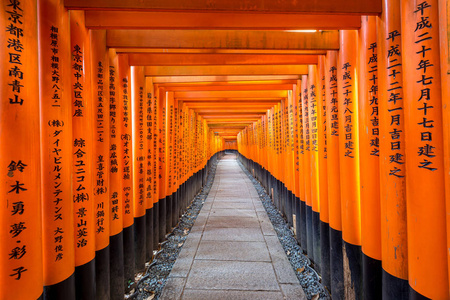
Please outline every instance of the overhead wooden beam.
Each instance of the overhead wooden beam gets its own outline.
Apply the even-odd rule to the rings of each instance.
[[[232,97],[241,98],[247,98],[245,97],[254,98],[258,98],[262,99],[267,98],[272,98],[270,99],[288,97],[288,91],[276,91],[266,90],[262,91],[260,90],[258,91],[201,91],[179,92],[174,92],[174,98],[177,99],[182,100],[186,98],[193,98],[198,99],[212,97],[219,97],[234,98]]]
[[[296,81],[300,79],[300,75],[269,75],[239,76],[235,76],[222,75],[218,76],[175,76],[153,77],[152,79],[154,84],[179,83],[188,83],[219,82],[228,82],[245,81],[249,82],[256,81],[279,80],[291,80]]]
[[[171,88],[179,89],[188,88],[216,88],[220,89],[222,88],[231,89],[240,87],[245,86],[243,87],[254,88],[270,86],[268,89],[285,89],[284,87],[288,87],[287,89],[291,89],[293,84],[297,84],[297,80],[263,80],[259,81],[255,80],[253,81],[220,81],[202,82],[180,83],[158,83],[158,86],[164,87],[164,89],[168,90]],[[263,87],[259,89],[264,89]]]
[[[327,50],[309,50],[269,49],[214,49],[205,48],[201,49],[191,48],[176,49],[168,48],[113,48],[118,53],[123,53],[127,54],[134,53],[142,53],[165,54],[256,54],[254,55],[269,54],[280,55],[285,54],[308,55],[326,55]]]
[[[277,49],[300,50],[313,50],[317,49],[326,50],[335,50],[339,49],[339,36],[338,31],[301,32],[268,31],[226,30],[107,30],[107,46],[115,48],[131,47],[134,48],[194,48],[219,49]]]
[[[165,76],[233,76],[238,75],[242,76],[263,75],[272,75],[270,76],[279,75],[304,75],[308,74],[308,70],[307,65],[269,65],[253,66],[249,65],[245,66],[239,65],[235,65],[231,66],[146,66],[144,72],[146,76],[156,77]]]
[[[162,85],[166,91],[220,91],[233,90],[235,91],[242,90],[293,90],[293,84],[251,84],[231,85],[233,84],[227,85],[211,85],[206,85],[172,85],[168,86],[166,85]]]
[[[266,98],[238,97],[206,97],[204,98],[189,98],[177,99],[187,104],[191,102],[220,102],[237,101],[258,102],[270,101],[269,102],[275,101],[279,102],[287,97]]]
[[[282,1],[264,0],[248,0],[244,1],[240,0],[213,1],[209,0],[192,0],[188,1],[182,0],[153,0],[149,1],[135,0],[65,0],[64,3],[67,8],[72,9],[97,10],[132,10],[139,11],[143,10],[150,11],[193,11],[246,12],[279,13],[332,13],[361,14],[368,15],[381,13],[381,0],[331,0],[309,1],[287,0]]]
[[[358,15],[316,14],[272,14],[244,13],[219,13],[167,12],[123,11],[86,11],[86,27],[93,29],[204,29],[256,30],[308,30],[312,29],[323,30],[354,29],[359,29],[361,25],[361,19]]]
[[[195,66],[206,65],[284,65],[307,64],[317,64],[318,60],[318,55],[275,55],[237,54],[129,54],[129,64],[132,66]]]

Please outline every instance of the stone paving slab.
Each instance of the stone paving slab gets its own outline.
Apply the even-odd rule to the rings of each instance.
[[[251,182],[241,170],[233,155],[228,155],[220,161],[217,169],[214,184],[189,234],[173,267],[160,299],[172,300],[177,299],[217,299],[221,300],[232,299],[259,299],[263,300],[280,299],[307,299],[277,237],[275,232],[256,191]]]
[[[272,262],[265,242],[251,242],[245,241],[241,242],[233,241],[212,241],[202,240],[198,248],[195,259],[211,260],[250,261],[259,261]]]
[[[208,218],[207,224],[206,222],[206,227],[232,228],[239,228],[254,227],[258,228],[261,226],[259,221],[257,218],[247,217],[227,217],[215,216],[213,215]]]
[[[231,299],[236,300],[250,300],[248,299],[257,300],[284,300],[282,292],[275,292],[263,291],[265,292],[257,291],[243,291],[221,290],[201,290],[185,289],[182,298],[184,300],[212,300],[210,299],[219,300],[227,300]]]
[[[227,261],[199,260],[194,260],[193,264],[186,283],[186,288],[199,289],[219,289],[242,290],[273,291],[281,290],[280,289],[277,279],[273,271],[272,263],[260,262]]]

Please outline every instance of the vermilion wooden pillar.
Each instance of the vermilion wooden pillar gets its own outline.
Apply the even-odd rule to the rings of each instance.
[[[356,299],[362,298],[361,257],[361,231],[360,192],[359,187],[360,183],[358,123],[358,88],[357,73],[358,31],[344,30],[340,32],[340,43],[339,58],[337,68],[338,91],[339,101],[339,143],[341,199],[343,246],[344,278],[351,275],[352,281],[345,281],[345,294]]]
[[[73,134],[72,140],[73,170],[73,185],[72,185],[74,208],[75,254],[75,265],[76,295],[77,299],[92,299],[96,296],[95,281],[95,201],[93,193],[93,134],[92,130],[93,122],[93,110],[91,88],[91,69],[89,33],[85,26],[83,11],[70,11],[71,50],[72,104]]]
[[[318,184],[320,192],[319,196],[320,221],[320,238],[321,260],[321,271],[324,285],[330,288],[330,248],[329,219],[328,186],[327,162],[328,158],[327,153],[327,139],[326,100],[325,69],[325,55],[319,56],[319,61],[317,67],[317,96],[318,101],[317,106],[318,138],[319,170],[319,184]]]
[[[43,290],[42,242],[41,237],[42,231],[41,212],[39,116],[39,95],[37,37],[37,20],[36,1],[2,1],[0,8],[1,39],[0,58],[1,62],[0,81],[0,96],[0,163],[2,167],[0,190],[2,205],[0,213],[1,234],[0,252],[2,259],[0,266],[0,298],[5,299],[36,299],[41,297]]]
[[[141,272],[145,270],[146,252],[146,216],[147,200],[145,192],[145,179],[147,167],[147,145],[145,136],[146,132],[146,123],[144,118],[146,111],[146,98],[144,94],[145,82],[144,71],[142,66],[131,66],[131,80],[130,84],[131,88],[131,114],[132,136],[132,153],[133,177],[132,181],[134,217],[135,272]]]
[[[363,289],[364,299],[381,299],[381,231],[379,153],[380,144],[379,139],[378,80],[378,55],[377,38],[376,17],[363,16],[361,28],[359,34],[359,74],[358,78],[359,114],[360,182],[361,204],[361,233],[362,253]]]
[[[299,169],[300,201],[299,218],[301,223],[300,228],[300,245],[305,252],[307,249],[307,236],[306,213],[306,183],[305,162],[305,130],[304,115],[305,111],[303,103],[303,86],[302,81],[298,80],[297,83],[298,91],[297,89],[298,101],[298,120],[299,142]]]
[[[166,117],[166,93],[164,89],[158,87],[157,92],[157,109],[158,129],[157,127],[158,135],[158,159],[159,163],[158,170],[158,176],[159,186],[158,190],[159,198],[159,240],[161,243],[164,239],[166,232],[167,222],[168,222],[166,214],[167,210],[166,191],[166,169],[165,152],[166,136],[165,132],[166,126],[165,127]]]
[[[312,257],[320,272],[321,259],[320,244],[320,193],[321,191],[319,187],[319,144],[318,140],[319,130],[317,113],[319,104],[318,97],[317,65],[308,65],[308,96],[309,100],[308,105],[310,146],[311,159],[310,162],[311,186],[312,217],[311,219],[312,223],[313,249],[313,254],[308,254],[314,256]]]
[[[68,299],[75,299],[75,290],[74,223],[72,189],[72,142],[71,65],[69,14],[60,1],[46,0],[38,2],[39,46],[39,87],[41,127],[41,152],[43,233],[44,293],[46,299],[57,299],[66,295]]]
[[[91,30],[90,33],[92,54],[91,59],[92,74],[91,78],[92,82],[92,100],[94,108],[93,120],[94,136],[93,161],[94,189],[93,193],[95,201],[96,237],[96,294],[98,299],[105,298],[110,298],[110,213],[111,213],[109,196],[110,184],[110,162],[109,158],[110,144],[110,123],[109,114],[110,110],[109,99],[109,55],[106,45],[106,30]]]
[[[448,252],[447,243],[445,203],[444,160],[442,97],[440,62],[439,7],[439,1],[435,0],[419,1],[405,1],[401,0],[403,58],[405,115],[406,173],[407,214],[409,271],[410,298],[419,298],[444,299],[449,297],[447,260]],[[434,245],[429,248],[423,245]]]
[[[125,54],[118,54],[118,77],[119,83],[118,104],[120,107],[119,114],[121,129],[121,134],[122,152],[117,154],[122,156],[122,165],[118,167],[122,168],[122,177],[123,231],[124,253],[124,278],[125,290],[127,291],[133,288],[135,268],[134,247],[134,197],[132,185],[133,181],[132,143],[132,125],[131,102],[131,77],[130,68],[128,62],[128,56]],[[130,281],[132,284],[128,284]]]
[[[339,102],[338,91],[337,68],[337,51],[328,51],[326,57],[325,73],[326,93],[326,106],[327,136],[327,168],[329,212],[330,236],[330,268],[331,290],[333,297],[344,298],[343,268],[342,241],[342,216],[341,212],[340,173],[339,137],[340,135],[339,126]]]
[[[154,181],[153,170],[155,162],[153,146],[153,132],[154,124],[152,106],[153,94],[154,94],[152,78],[150,77],[145,77],[145,86],[144,97],[146,102],[144,114],[145,130],[144,136],[146,147],[146,160],[145,187],[146,209],[146,261],[151,261],[153,254],[153,250],[157,248],[154,242],[154,204],[153,189]]]
[[[110,207],[110,280],[110,295],[111,299],[118,300],[123,298],[124,290],[124,242],[123,229],[124,225],[123,202],[123,170],[122,166],[123,162],[122,149],[122,127],[121,123],[122,107],[119,94],[120,86],[118,73],[119,67],[118,56],[114,50],[110,48],[109,53],[109,67],[108,71],[109,93],[109,103],[110,111],[109,115],[110,125],[110,137],[109,154],[110,166],[109,170],[110,176],[110,187],[109,191]]]
[[[447,215],[449,214],[450,208],[450,40],[450,6],[448,1],[444,0],[439,0],[439,16],[440,48],[441,80],[443,110],[443,121],[444,143],[445,180],[446,202]],[[447,248],[450,243],[450,221],[447,217]],[[450,271],[450,251],[447,256],[449,267],[449,273]]]
[[[307,75],[303,75],[301,84],[302,88],[302,111],[304,142],[304,165],[303,163],[304,170],[305,188],[306,218],[306,231],[307,241],[305,250],[307,250],[307,253],[314,261],[313,244],[312,211],[312,197],[311,188],[312,184],[311,157],[311,142],[310,138],[311,134],[311,127],[309,118],[310,108],[309,106],[308,77]]]
[[[400,0],[383,0],[383,13],[378,20],[378,69],[379,87],[378,91],[380,134],[380,186],[381,232],[382,278],[382,299],[408,299],[408,252],[407,229],[406,200],[406,158],[404,102],[404,73],[402,65],[402,59],[403,53],[401,37],[401,25]]]

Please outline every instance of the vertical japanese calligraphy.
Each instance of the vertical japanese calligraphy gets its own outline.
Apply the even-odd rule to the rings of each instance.
[[[406,180],[408,228],[408,257],[415,259],[409,263],[409,284],[413,291],[429,298],[439,299],[448,297],[448,277],[446,264],[447,258],[446,247],[444,177],[442,103],[441,85],[438,1],[434,0],[414,2],[401,1],[402,30],[401,34],[403,53],[402,53],[404,77],[404,99],[406,162]],[[423,247],[424,243],[435,245],[434,249]],[[422,201],[431,197],[434,201]]]
[[[42,171],[42,178],[43,188],[42,192],[43,214],[43,236],[44,286],[51,286],[61,282],[73,274],[74,270],[74,248],[73,209],[71,179],[72,173],[72,123],[71,106],[70,45],[68,20],[68,12],[63,8],[59,6],[60,1],[49,0],[39,2],[39,40],[40,82]]]

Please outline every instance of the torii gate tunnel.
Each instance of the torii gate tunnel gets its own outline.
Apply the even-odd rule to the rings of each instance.
[[[294,230],[299,244],[313,262],[334,299],[449,299],[450,241],[450,9],[449,0],[341,0],[303,1],[233,0],[221,1],[199,0],[1,0],[0,15],[0,202],[0,299],[122,299],[136,272],[142,271],[156,249],[205,182],[211,162],[217,160],[227,148],[237,150],[242,163],[261,182]]]

